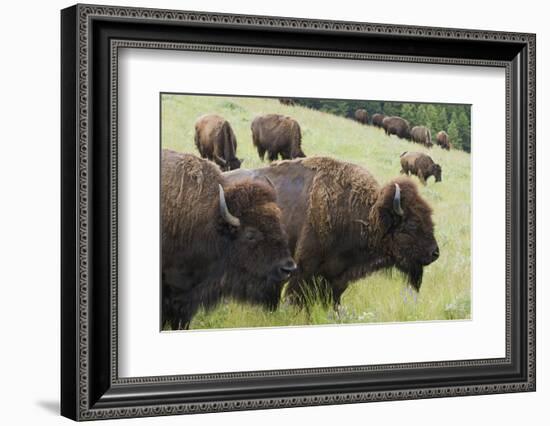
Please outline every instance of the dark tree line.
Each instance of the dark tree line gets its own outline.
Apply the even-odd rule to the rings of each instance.
[[[428,127],[432,134],[432,139],[441,130],[446,131],[454,148],[470,152],[471,146],[471,135],[470,128],[471,122],[469,105],[413,103],[407,103],[380,101],[360,101],[309,99],[295,99],[297,104],[349,118],[353,118],[355,111],[361,108],[367,110],[369,117],[376,113],[380,113],[390,116],[399,116],[409,121],[411,127],[421,125]]]

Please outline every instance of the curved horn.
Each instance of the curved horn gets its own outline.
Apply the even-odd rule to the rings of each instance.
[[[235,227],[240,227],[240,220],[236,217],[231,214],[226,203],[223,187],[219,184],[219,195],[220,213],[222,217],[226,222]]]
[[[225,166],[227,164],[226,160],[225,160],[219,156],[215,154],[214,155],[215,158],[220,164]]]
[[[401,204],[401,193],[399,185],[395,182],[395,195],[393,201],[393,208],[396,214],[403,216],[404,212],[402,209]]]
[[[265,176],[264,177],[265,179],[272,188],[275,189],[275,186],[273,182],[269,177]]]

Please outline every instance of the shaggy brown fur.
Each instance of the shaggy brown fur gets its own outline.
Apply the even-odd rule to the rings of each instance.
[[[394,134],[403,139],[410,139],[410,127],[408,121],[400,117],[393,116],[391,117],[385,117],[382,122],[382,126],[388,136]]]
[[[382,128],[383,126],[383,121],[386,116],[385,115],[380,113],[377,113],[372,116],[372,125],[378,127]]]
[[[436,142],[441,148],[446,150],[450,150],[451,146],[451,144],[448,135],[445,131],[441,131],[437,133],[436,138]]]
[[[341,296],[350,283],[381,269],[397,268],[406,275],[410,284],[417,290],[421,287],[423,267],[438,258],[439,250],[434,236],[430,205],[420,196],[414,183],[408,178],[398,178],[381,187],[369,171],[360,166],[323,157],[314,157],[306,159],[276,162],[269,167],[252,170],[240,170],[224,174],[229,181],[247,178],[272,181],[277,193],[277,202],[282,211],[282,223],[289,237],[289,246],[298,265],[298,273],[292,276],[287,291],[292,299],[300,302],[308,292],[316,287],[317,278],[322,278],[330,291],[334,303],[338,304]],[[402,217],[394,208],[395,182],[400,186]]]
[[[284,105],[292,106],[296,105],[296,101],[294,99],[290,98],[279,98],[279,102]]]
[[[269,114],[257,117],[252,122],[251,127],[253,142],[258,151],[259,155],[263,162],[266,151],[268,152],[269,160],[274,162],[280,154],[282,159],[287,159],[305,157],[305,155],[301,148],[301,130],[297,121],[290,117],[277,114]]]
[[[441,166],[435,163],[429,155],[417,152],[405,152],[400,156],[401,168],[401,174],[412,174],[417,176],[425,186],[427,180],[430,176],[434,176],[436,182],[440,182],[442,179],[442,171]]]
[[[226,297],[275,309],[278,304],[283,283],[295,267],[288,248],[286,235],[281,227],[281,213],[275,202],[275,192],[268,184],[261,182],[243,181],[233,184],[227,183],[215,165],[192,155],[163,150],[162,155],[161,187],[163,323],[167,322],[174,328],[187,328],[196,311],[201,307],[210,308]],[[220,213],[219,184],[223,186],[229,212],[240,220],[240,226],[230,225]]]
[[[368,124],[368,112],[364,109],[358,109],[357,111],[356,109],[354,116],[356,121],[357,121],[363,124]]]
[[[422,126],[416,126],[412,128],[410,133],[412,141],[422,144],[430,149],[433,145],[431,139],[431,133],[428,127]]]
[[[240,168],[242,161],[236,157],[237,143],[235,135],[228,121],[219,115],[209,114],[198,118],[195,124],[195,144],[202,158],[206,158],[218,164],[223,171],[232,170]]]

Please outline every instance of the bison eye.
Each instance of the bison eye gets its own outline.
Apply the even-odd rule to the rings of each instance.
[[[258,233],[255,229],[249,228],[247,228],[244,233],[244,238],[248,241],[255,241],[258,237]]]
[[[418,224],[416,222],[412,222],[412,221],[408,223],[407,222],[406,228],[411,231],[416,231],[418,228]]]

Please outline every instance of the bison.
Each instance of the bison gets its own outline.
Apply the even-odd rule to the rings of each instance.
[[[294,99],[290,98],[279,98],[279,102],[284,105],[290,106],[294,106],[296,105],[296,101]]]
[[[408,174],[410,173],[417,176],[425,186],[427,180],[430,176],[434,176],[436,182],[441,182],[442,178],[441,176],[442,172],[441,166],[433,161],[431,157],[425,154],[417,152],[405,152],[400,156],[401,168],[401,174]]]
[[[168,150],[162,150],[161,184],[162,264],[162,276],[163,324],[168,324],[174,329],[187,329],[193,317],[199,308],[209,309],[225,298],[259,305],[272,310],[278,306],[282,286],[296,267],[288,248],[287,237],[282,227],[280,210],[277,205],[275,192],[268,183],[244,181],[232,184],[226,181],[217,167],[212,163],[189,154],[183,154]]]
[[[377,113],[372,116],[372,125],[377,127],[382,128],[383,126],[383,121],[386,116],[385,115],[380,113]]]
[[[302,305],[309,294],[317,288],[319,282],[323,282],[335,306],[340,303],[341,295],[351,283],[376,271],[396,268],[406,276],[409,284],[418,291],[421,286],[424,267],[435,261],[439,255],[439,248],[435,238],[431,207],[421,196],[410,178],[400,177],[381,186],[368,170],[357,165],[323,157],[276,162],[268,167],[251,170],[239,170],[223,174],[231,181],[237,181],[246,177],[271,182],[277,193],[277,202],[282,212],[282,222],[288,236],[290,250],[299,268],[291,278],[286,291],[290,299]]]
[[[198,118],[195,124],[195,144],[202,158],[206,158],[216,163],[224,171],[232,170],[240,168],[242,161],[236,157],[237,144],[235,135],[228,121],[219,115],[209,114]]]
[[[433,145],[431,139],[431,133],[428,127],[422,126],[416,126],[411,129],[410,134],[412,141],[422,144],[430,149]]]
[[[441,131],[437,133],[436,138],[436,142],[441,148],[446,150],[450,150],[451,146],[448,135],[445,131]]]
[[[382,122],[382,126],[384,129],[386,134],[389,135],[393,134],[403,139],[410,139],[410,127],[408,121],[400,117],[394,116],[390,117],[385,117]]]
[[[354,114],[355,120],[363,124],[368,124],[368,114],[367,110],[363,109],[357,109]]]
[[[277,114],[267,114],[255,118],[251,123],[251,127],[253,143],[257,150],[260,157],[263,161],[266,150],[270,161],[278,160],[279,153],[283,159],[289,159],[305,157],[305,155],[301,148],[301,130],[297,121],[290,117]]]

